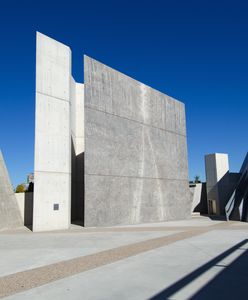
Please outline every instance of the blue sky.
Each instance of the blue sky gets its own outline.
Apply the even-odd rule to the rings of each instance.
[[[247,123],[248,100],[248,2],[239,0],[231,1],[152,0],[128,1],[109,0],[101,1],[44,1],[10,1],[0,1],[0,35],[1,39],[0,56],[0,147],[3,151],[13,184],[25,181],[27,172],[33,171],[34,128],[35,52],[35,32],[39,31],[70,46],[73,54],[73,76],[78,82],[83,82],[83,54],[87,54],[120,71],[148,85],[184,102],[186,106],[189,166],[189,176],[191,180],[197,173],[204,180],[204,155],[213,152],[229,153],[230,167],[231,171],[238,171],[247,151],[248,121]]]

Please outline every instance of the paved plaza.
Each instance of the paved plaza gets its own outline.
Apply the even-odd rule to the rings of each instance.
[[[77,299],[150,299],[154,300],[163,299],[220,299],[220,294],[222,299],[245,299],[247,294],[248,262],[248,243],[247,234],[248,224],[239,222],[227,222],[196,215],[189,220],[118,227],[92,228],[84,228],[74,225],[67,231],[40,233],[34,233],[25,228],[15,231],[7,231],[0,234],[0,299],[38,299],[68,299],[72,300]]]

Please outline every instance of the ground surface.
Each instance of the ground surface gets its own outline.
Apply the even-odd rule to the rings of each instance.
[[[79,299],[153,299],[247,299],[248,295],[247,279],[248,275],[248,223],[217,221],[212,220],[206,217],[194,216],[190,220],[132,226],[85,229],[74,225],[69,231],[44,233],[32,233],[26,229],[0,233],[0,298],[7,299],[38,299],[70,300]]]

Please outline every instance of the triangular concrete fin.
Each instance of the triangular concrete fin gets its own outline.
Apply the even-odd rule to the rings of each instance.
[[[12,187],[7,169],[4,160],[1,150],[0,151],[0,231],[2,230],[13,229],[23,226],[23,222],[21,216],[17,203],[14,192]]]

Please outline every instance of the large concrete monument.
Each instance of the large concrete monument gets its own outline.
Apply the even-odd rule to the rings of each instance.
[[[144,222],[154,222],[188,217],[190,211],[188,179],[187,150],[184,104],[98,62],[86,56],[84,61],[85,99],[85,226],[94,226],[124,224],[134,224]]]
[[[84,57],[84,84],[76,83],[71,75],[71,52],[68,47],[37,32],[36,89],[35,163],[33,231],[38,231],[68,228],[71,220],[81,220],[85,226],[105,226],[121,224],[135,224],[143,222],[155,222],[176,219],[183,219],[190,216],[191,205],[189,194],[185,113],[184,104],[133,79],[89,57]]]

